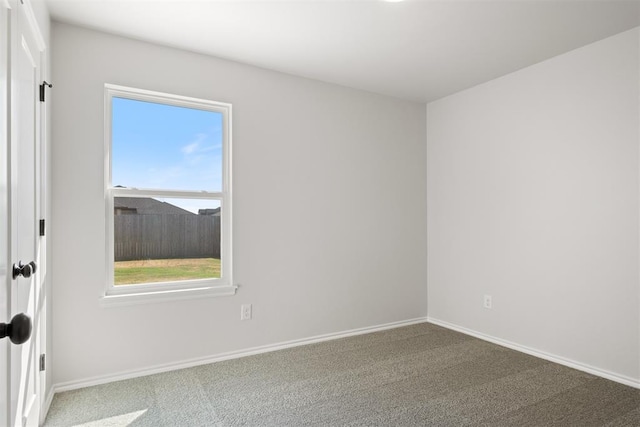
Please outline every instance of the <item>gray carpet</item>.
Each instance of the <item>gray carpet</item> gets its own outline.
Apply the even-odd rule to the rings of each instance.
[[[430,324],[425,323],[391,330],[310,345],[192,368],[56,394],[46,421],[45,426],[415,426],[640,426],[640,390],[619,384],[517,352]]]

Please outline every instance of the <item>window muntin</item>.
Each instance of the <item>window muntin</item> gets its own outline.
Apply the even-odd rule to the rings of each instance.
[[[107,213],[107,281],[106,296],[197,289],[224,290],[226,295],[233,287],[231,277],[231,199],[230,166],[231,140],[230,136],[231,106],[227,104],[111,85],[105,85],[105,189]]]

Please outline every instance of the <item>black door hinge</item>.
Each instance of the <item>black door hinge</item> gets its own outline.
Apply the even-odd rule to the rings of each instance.
[[[45,236],[45,219],[40,219],[39,222],[39,236]]]
[[[40,372],[45,371],[46,367],[46,356],[45,354],[41,354],[40,356],[39,363],[39,370]]]
[[[43,81],[43,83],[39,86],[40,90],[40,100],[41,102],[45,102],[45,89],[47,86],[52,89],[53,85],[45,81]]]

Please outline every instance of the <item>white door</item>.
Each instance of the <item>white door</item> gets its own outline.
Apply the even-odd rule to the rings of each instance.
[[[40,411],[39,334],[40,318],[43,308],[40,296],[40,272],[36,267],[40,262],[40,250],[38,229],[40,204],[39,195],[40,111],[38,86],[40,79],[40,53],[24,5],[20,2],[11,2],[9,12],[12,31],[10,35],[9,53],[10,84],[9,89],[10,121],[9,142],[10,154],[8,200],[9,219],[8,236],[10,263],[6,272],[8,281],[9,312],[6,318],[22,313],[29,317],[32,327],[31,337],[22,344],[9,345],[9,426],[38,426]]]

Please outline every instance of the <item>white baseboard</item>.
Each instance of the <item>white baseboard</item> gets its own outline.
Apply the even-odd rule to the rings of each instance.
[[[459,332],[502,346],[543,359],[585,372],[629,386],[640,389],[640,380],[614,373],[588,365],[572,360],[567,359],[505,340],[488,335],[463,327],[444,321],[427,317],[427,322]]]
[[[41,426],[44,422],[51,406],[55,392],[55,388],[51,387],[46,396],[41,409],[40,418],[40,424]]]
[[[259,354],[300,346],[342,338],[364,334],[426,322],[428,318],[418,318],[395,322],[374,326],[355,329],[284,342],[236,351],[228,352],[206,357],[159,365],[141,369],[125,371],[112,374],[56,384],[52,387],[51,400],[55,391],[55,393],[88,387],[118,381],[202,365]]]

